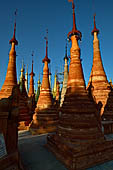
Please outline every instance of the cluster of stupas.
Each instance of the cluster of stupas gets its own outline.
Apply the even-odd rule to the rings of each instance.
[[[70,169],[75,170],[81,170],[106,161],[113,159],[113,140],[107,140],[105,134],[113,133],[113,87],[112,82],[109,83],[106,76],[102,62],[100,51],[98,35],[99,31],[96,27],[95,15],[94,18],[94,27],[92,34],[94,38],[93,43],[93,63],[91,73],[87,87],[86,86],[81,62],[80,53],[81,50],[78,42],[82,37],[82,33],[77,28],[75,20],[75,9],[74,2],[71,0],[73,12],[73,28],[68,34],[68,39],[72,42],[72,46],[70,50],[70,66],[68,62],[69,58],[67,55],[67,42],[65,51],[64,64],[63,84],[61,89],[57,73],[55,74],[54,87],[51,87],[51,72],[48,65],[51,61],[48,57],[48,31],[46,38],[46,54],[42,62],[44,63],[42,84],[39,75],[38,86],[36,94],[34,88],[34,84],[33,59],[32,62],[32,67],[30,75],[30,84],[28,89],[28,66],[25,74],[25,66],[23,61],[20,78],[17,85],[16,64],[16,53],[15,46],[19,44],[15,37],[16,27],[16,23],[15,21],[13,38],[10,40],[11,48],[9,55],[9,60],[6,77],[3,85],[0,91],[0,123],[1,121],[0,129],[4,136],[7,145],[7,149],[10,154],[10,146],[16,150],[18,150],[17,143],[18,140],[17,131],[27,129],[33,134],[42,134],[54,132],[54,134],[49,134],[47,137],[47,146],[56,156],[59,159]],[[10,136],[14,129],[14,138],[9,139]],[[7,126],[3,125],[5,119],[7,123]],[[12,142],[8,142],[11,140],[15,143],[12,147]]]

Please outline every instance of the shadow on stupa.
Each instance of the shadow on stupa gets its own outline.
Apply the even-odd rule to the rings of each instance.
[[[102,123],[104,127],[104,133],[107,134],[113,134],[113,88],[111,87],[110,86],[110,91],[108,95],[108,97],[104,110],[102,117]]]

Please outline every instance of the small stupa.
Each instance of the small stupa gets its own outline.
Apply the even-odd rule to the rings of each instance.
[[[48,63],[50,63],[50,59],[48,57],[48,37],[47,35],[46,38],[46,55],[44,59],[41,61],[44,63],[43,74],[43,78],[42,82],[41,89],[37,104],[34,115],[33,114],[33,119],[30,125],[30,130],[32,133],[33,134],[41,134],[55,131],[56,129],[56,125],[58,121],[58,117],[57,110],[53,107],[51,91],[50,87],[49,76],[49,70]],[[48,36],[48,31],[47,30],[47,34]]]

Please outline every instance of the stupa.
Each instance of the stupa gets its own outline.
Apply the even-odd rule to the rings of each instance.
[[[67,56],[67,41],[66,44],[66,50],[64,60],[65,64],[64,65],[64,74],[63,85],[61,95],[60,108],[62,106],[64,99],[64,97],[66,93],[67,88],[68,74],[68,60],[69,60]]]
[[[48,57],[48,36],[44,39],[46,39],[46,55],[44,59],[41,61],[44,63],[43,74],[43,78],[42,82],[41,89],[37,104],[34,115],[33,114],[33,119],[30,126],[30,130],[32,133],[33,134],[40,134],[45,133],[52,132],[56,130],[56,125],[58,121],[58,117],[57,110],[53,107],[51,91],[50,87],[49,78],[49,72],[48,63],[50,63],[50,59]],[[47,33],[48,35],[48,32]]]
[[[89,86],[92,86],[91,91],[93,97],[97,104],[99,103],[100,105],[100,102],[102,106],[100,114],[102,115],[108,98],[108,95],[110,91],[110,86],[108,82],[107,77],[105,73],[104,68],[102,62],[100,50],[98,37],[99,31],[96,27],[95,14],[94,16],[94,28],[92,32],[93,37],[94,35],[93,46],[93,63],[91,73],[88,84],[87,88],[88,90]]]
[[[70,61],[69,74],[66,93],[62,107],[61,112],[62,112],[57,129],[56,134],[48,135],[47,140],[47,146],[56,156],[60,160],[65,164],[65,166],[71,170],[83,170],[97,164],[108,160],[113,159],[113,151],[109,148],[113,148],[113,141],[106,141],[102,132],[100,117],[98,112],[97,105],[94,101],[88,94],[86,90],[85,82],[81,63],[80,54],[80,50],[78,42],[81,38],[81,32],[77,30],[75,22],[74,2],[72,0],[73,18],[73,27],[72,31],[68,33],[68,37],[72,40],[72,46],[70,52],[71,56]]]
[[[3,85],[0,91],[0,99],[3,98],[7,98],[12,94],[12,90],[15,85],[17,85],[17,81],[16,66],[16,55],[15,46],[18,45],[18,41],[17,41],[15,36],[16,30],[16,22],[15,20],[14,28],[14,32],[13,37],[9,42],[11,45],[11,49],[9,53],[9,59],[7,71],[5,80]]]

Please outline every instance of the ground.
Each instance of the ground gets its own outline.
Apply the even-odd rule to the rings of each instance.
[[[57,160],[53,153],[52,153],[44,146],[46,143],[46,139],[47,135],[39,135],[33,136],[27,131],[23,131],[19,132],[19,149],[23,164],[25,168],[25,170],[67,170],[61,162]],[[109,161],[109,162],[96,166],[92,168],[86,169],[89,170],[113,170],[113,161]]]

